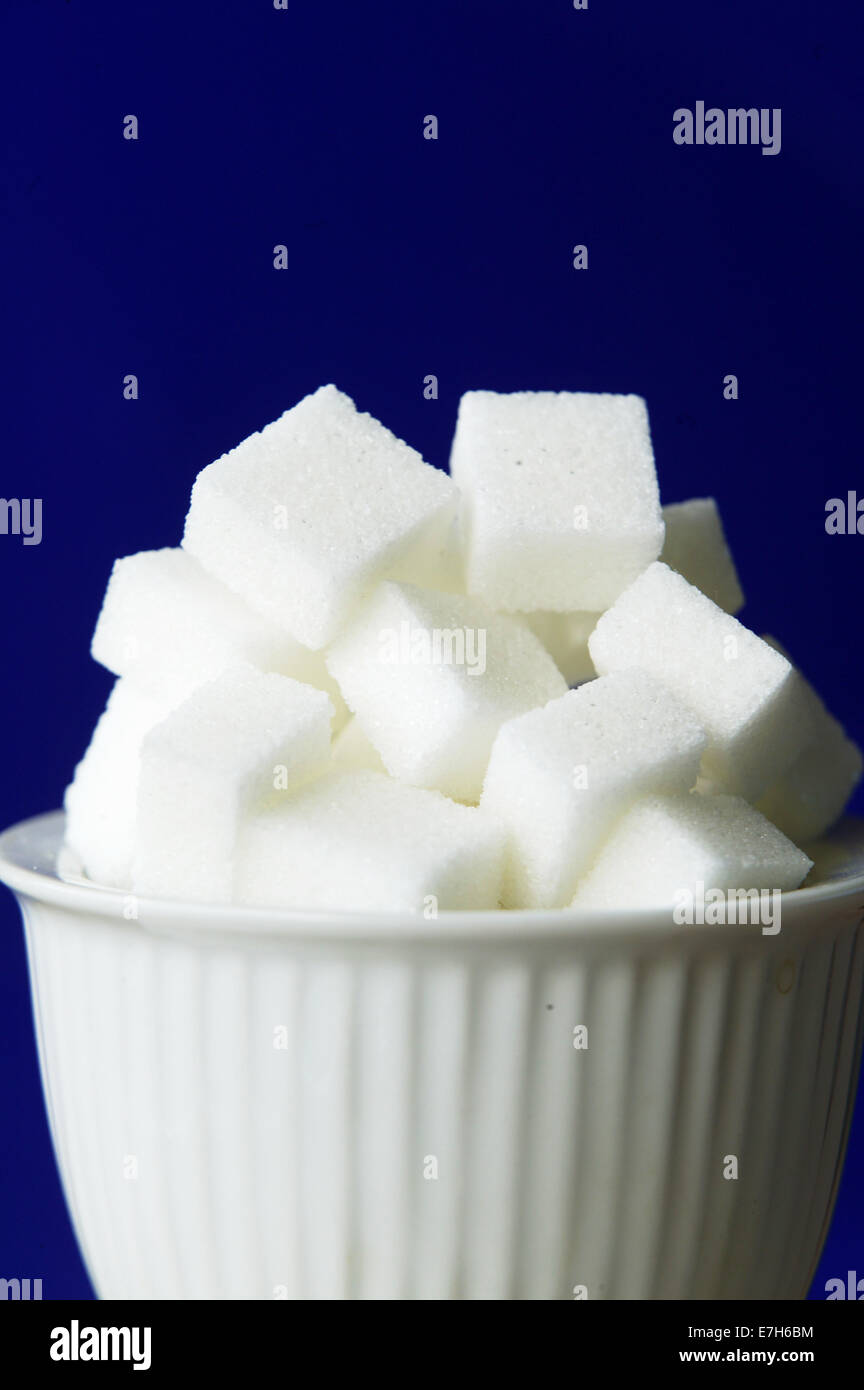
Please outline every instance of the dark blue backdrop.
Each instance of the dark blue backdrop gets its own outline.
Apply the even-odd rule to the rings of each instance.
[[[37,547],[0,535],[4,729],[0,823],[56,806],[111,682],[88,658],[89,638],[113,557],[177,541],[195,471],[322,382],[333,380],[440,466],[445,464],[459,394],[467,388],[578,388],[641,392],[648,398],[664,500],[711,492],[718,497],[749,600],[745,620],[780,637],[858,737],[863,738],[859,609],[864,537],[825,535],[825,499],[864,486],[860,449],[860,20],[848,0],[727,0],[723,6],[695,6],[692,0],[594,0],[581,12],[568,0],[441,0],[431,4],[290,0],[284,13],[267,1],[131,4],[128,0],[5,0],[0,45],[4,188],[2,496],[44,498],[44,541]],[[45,1297],[89,1296],[54,1170],[39,1091],[17,911],[6,893],[0,901],[0,1157],[0,1275],[42,1276]],[[783,108],[783,152],[767,158],[756,148],[680,148],[672,142],[672,111],[702,99],[710,105]],[[864,1267],[864,1106],[860,1111],[815,1298],[829,1276]],[[589,246],[589,270],[572,269],[573,244]],[[125,374],[139,375],[140,399],[123,400]],[[739,375],[740,399],[723,400],[725,374]],[[140,118],[138,142],[121,137],[126,114]],[[274,244],[288,245],[289,269],[273,269]],[[437,143],[421,136],[427,114],[440,119]],[[422,381],[437,374],[440,399],[423,400]]]

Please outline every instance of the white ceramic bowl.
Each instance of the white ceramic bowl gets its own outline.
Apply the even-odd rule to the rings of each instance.
[[[20,824],[0,838],[0,876],[18,895],[25,922],[44,1090],[68,1203],[93,1283],[102,1298],[572,1299],[577,1288],[593,1299],[801,1299],[806,1293],[825,1237],[841,1169],[861,1053],[864,958],[864,822],[849,823],[833,842],[821,884],[784,895],[781,934],[764,936],[758,927],[675,927],[663,912],[443,913],[436,922],[399,915],[281,913],[136,901],[55,872],[63,816],[56,814]],[[587,1026],[588,1049],[574,1047],[574,1029]]]

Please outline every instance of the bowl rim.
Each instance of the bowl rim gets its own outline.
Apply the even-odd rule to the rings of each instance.
[[[703,944],[746,935],[759,940],[781,940],[784,932],[762,934],[760,925],[715,925],[695,931],[688,925],[673,922],[669,908],[596,909],[592,908],[441,910],[434,919],[402,910],[308,911],[234,905],[216,905],[143,897],[126,890],[63,877],[58,871],[33,862],[33,844],[41,846],[42,858],[54,859],[63,841],[64,813],[58,810],[22,820],[0,834],[0,878],[20,899],[33,900],[77,914],[90,914],[138,929],[189,933],[202,938],[233,934],[299,941],[362,943],[396,941],[415,944],[462,943],[499,944],[533,941],[647,940],[697,938]],[[822,907],[847,905],[856,896],[864,913],[864,818],[847,818],[840,827],[852,826],[855,872],[782,893],[782,923],[812,928],[823,921]]]

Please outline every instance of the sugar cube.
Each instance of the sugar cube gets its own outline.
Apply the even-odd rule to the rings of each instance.
[[[445,792],[456,801],[477,801],[495,733],[504,721],[566,692],[565,680],[536,636],[523,623],[491,612],[475,600],[423,590],[413,586],[384,581],[347,631],[329,648],[327,661],[347,703],[391,774],[404,782]]]
[[[501,726],[493,746],[480,803],[480,809],[505,827],[508,833],[508,857],[503,894],[505,907],[554,907],[568,904],[579,878],[617,815],[635,798],[649,791],[686,792],[694,785],[705,743],[704,732],[688,707],[650,675],[633,670],[599,678]]]
[[[130,681],[118,680],[113,687],[104,711],[95,728],[88,748],[65,794],[66,824],[66,844],[80,860],[87,875],[96,882],[109,887],[126,888],[130,886],[136,817],[136,804],[141,746],[145,735],[169,713],[169,704],[139,690]]]
[[[814,840],[826,832],[841,815],[862,774],[862,752],[847,735],[839,721],[831,715],[813,687],[801,677],[810,696],[813,710],[812,734],[804,750],[759,800],[758,807],[781,831],[798,844]]]
[[[231,900],[236,836],[240,818],[255,802],[288,792],[328,769],[332,704],[324,692],[275,673],[265,674],[249,666],[232,668],[198,689],[143,739],[137,803],[137,840],[133,866],[133,886],[140,894],[213,903]]]
[[[725,611],[733,615],[739,612],[745,601],[734,563],[727,544],[717,504],[713,498],[697,498],[663,507],[665,538],[661,560],[679,573]]]
[[[433,918],[443,909],[497,908],[503,859],[502,831],[474,808],[457,805],[439,793],[405,786],[379,772],[333,772],[305,787],[278,806],[266,808],[244,820],[238,843],[235,897],[240,903],[281,909],[379,911],[402,910]]]
[[[129,555],[115,562],[93,638],[92,656],[104,666],[160,699],[179,704],[197,687],[233,665],[248,663],[266,672],[271,670],[327,691],[334,705],[337,727],[344,723],[348,712],[321,654],[301,645],[280,626],[255,612],[237,595],[206,572],[192,555],[177,547]]]
[[[448,583],[452,568],[457,494],[452,482],[373,418],[357,411],[352,401],[333,386],[326,385],[202,471],[194,486],[182,544],[204,567],[266,617],[312,649],[320,649],[332,639],[376,580],[388,576],[432,585]]]
[[[702,774],[721,789],[754,800],[793,762],[807,742],[811,721],[810,706],[801,680],[787,660],[663,563],[655,561],[600,618],[588,642],[595,668],[602,674],[636,667],[649,671],[675,691],[693,709],[709,736],[703,761]]]
[[[588,648],[588,639],[599,618],[599,613],[582,612],[572,613],[557,613],[548,611],[514,614],[527,624],[544,645],[570,686],[575,686],[596,677],[596,673]]]
[[[661,552],[663,529],[646,406],[640,396],[542,391],[505,394],[474,390],[462,396],[451,456],[451,474],[464,494],[468,549],[467,588],[494,608],[509,611],[602,611]]]
[[[813,862],[752,806],[740,798],[728,795],[702,796],[694,794],[646,797],[636,802],[616,824],[586,875],[582,878],[571,904],[575,907],[607,908],[670,907],[710,891],[792,890],[801,884]]]

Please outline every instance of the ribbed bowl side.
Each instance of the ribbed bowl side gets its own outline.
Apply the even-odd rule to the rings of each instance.
[[[860,1055],[863,948],[861,927],[847,908],[804,936],[663,944],[659,949],[607,943],[318,944],[208,937],[194,941],[26,901],[25,914],[43,1079],[54,1140],[71,1212],[95,1286],[103,1298],[480,1299],[802,1298],[815,1266],[835,1195]]]

